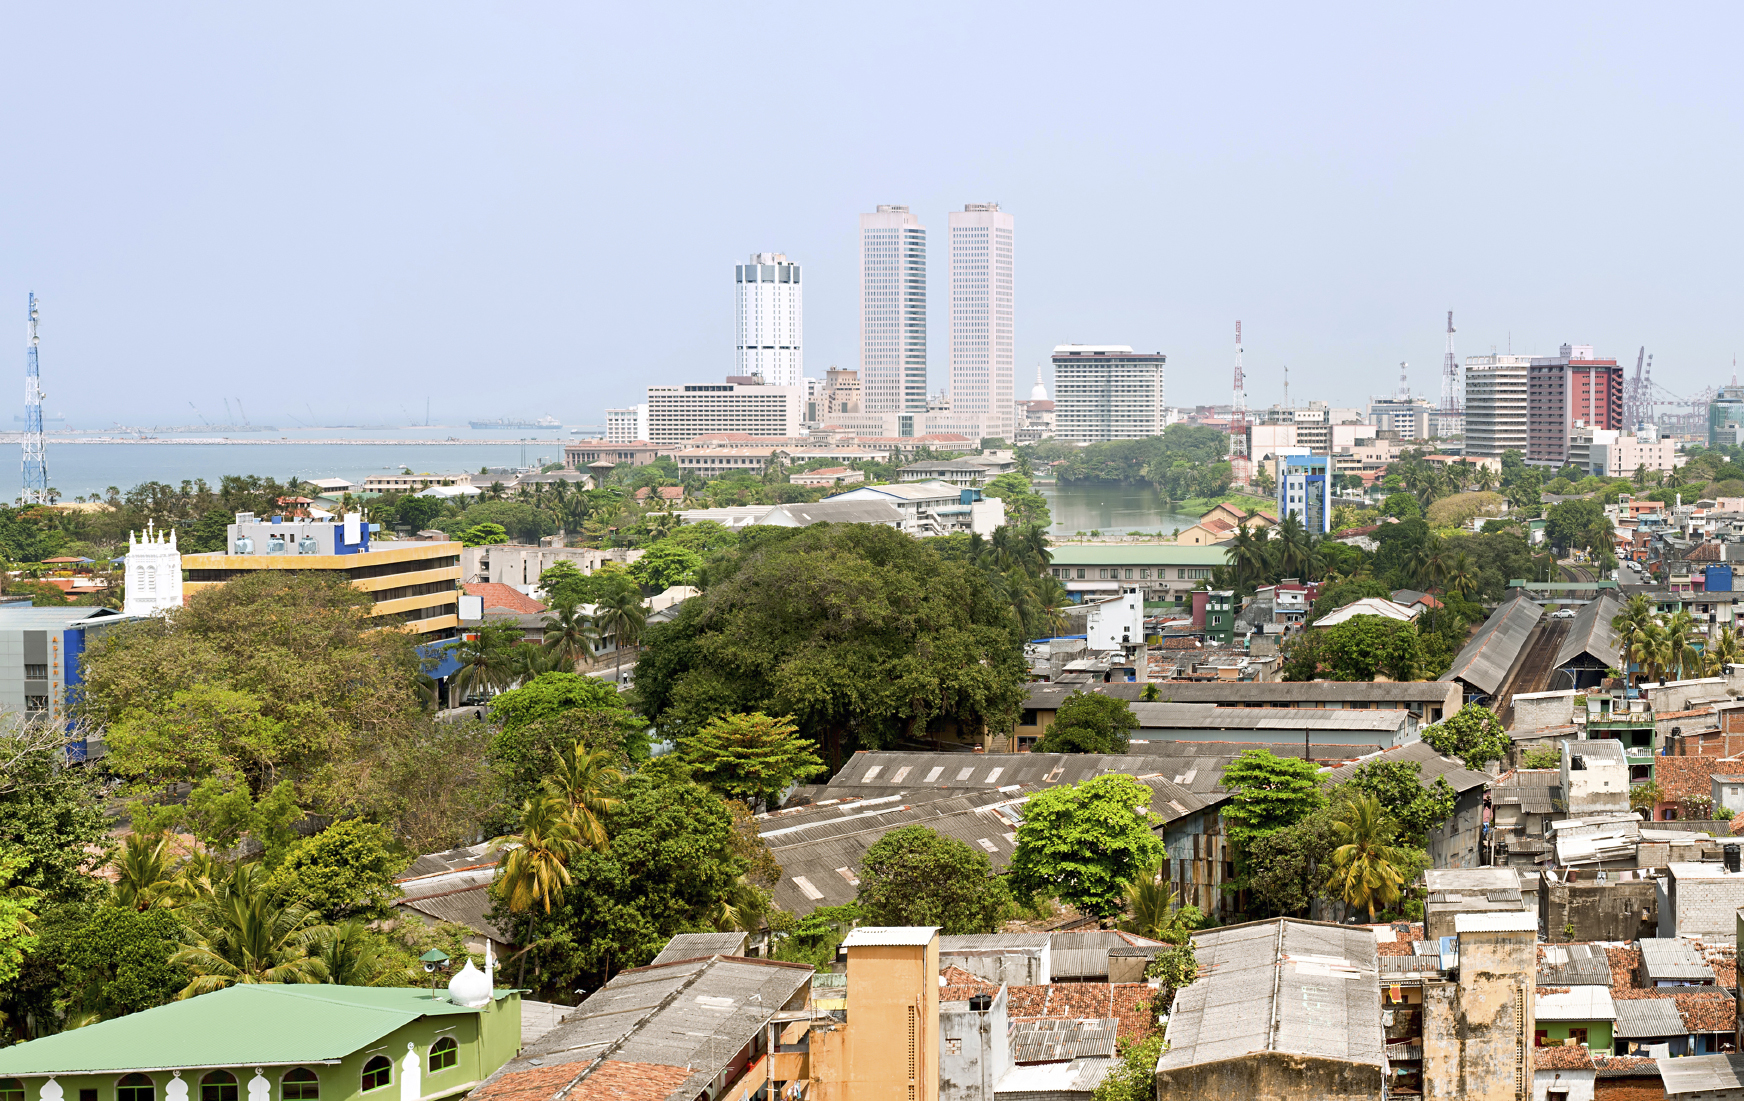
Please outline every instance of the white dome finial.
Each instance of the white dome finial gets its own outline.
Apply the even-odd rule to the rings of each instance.
[[[470,1008],[479,1008],[489,1004],[493,996],[491,980],[473,964],[469,956],[463,969],[455,974],[448,985],[448,998],[454,1004]]]
[[[1047,400],[1047,392],[1043,383],[1042,374],[1043,368],[1038,364],[1036,382],[1030,393],[1030,401],[1043,401]]]

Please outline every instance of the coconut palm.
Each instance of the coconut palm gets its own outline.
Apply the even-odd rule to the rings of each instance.
[[[602,633],[613,636],[616,643],[615,679],[621,683],[621,662],[623,651],[638,644],[646,624],[646,611],[639,589],[626,585],[607,594],[596,607],[595,621]]]
[[[717,900],[708,923],[719,932],[733,931],[756,932],[760,927],[764,917],[772,908],[770,896],[742,874],[734,879],[723,896]]]
[[[1365,794],[1351,800],[1333,826],[1339,845],[1332,853],[1330,874],[1324,887],[1351,906],[1366,909],[1371,923],[1375,920],[1377,904],[1383,908],[1399,899],[1404,881],[1400,866],[1408,861],[1408,853],[1392,843],[1398,831],[1397,823],[1385,814],[1376,798]]]
[[[568,864],[583,851],[576,829],[561,801],[542,795],[527,800],[522,807],[521,833],[498,839],[498,846],[513,846],[502,866],[498,881],[504,899],[510,910],[517,912],[530,910],[535,902],[542,903],[546,913],[551,913],[551,897],[572,882]]]
[[[590,751],[579,741],[566,753],[560,750],[555,753],[555,765],[552,773],[543,779],[542,786],[547,795],[562,806],[581,843],[603,852],[609,844],[602,817],[621,802],[604,792],[623,781],[623,773],[611,765],[612,755],[606,750]]]
[[[239,984],[276,983],[317,983],[326,979],[325,967],[312,951],[329,930],[308,907],[284,900],[267,882],[266,874],[257,863],[237,867],[215,890],[213,895],[186,907],[186,944],[169,959],[172,964],[183,966],[195,977],[175,997],[184,999]]]
[[[170,849],[170,836],[164,833],[143,834],[135,833],[127,839],[115,863],[118,878],[112,887],[112,897],[116,905],[141,911],[178,906],[196,893],[189,883],[177,874],[175,853]]]
[[[478,689],[487,693],[507,687],[516,678],[515,649],[521,639],[521,628],[516,623],[485,623],[471,635],[452,645],[460,665],[454,683],[458,694],[463,697]]]
[[[1170,926],[1177,907],[1177,894],[1172,890],[1168,877],[1166,864],[1160,861],[1151,867],[1139,869],[1138,873],[1125,883],[1126,908],[1129,916],[1123,927],[1127,930],[1149,938],[1157,938],[1161,932]]]
[[[1243,586],[1257,585],[1265,579],[1270,566],[1266,537],[1250,528],[1243,526],[1236,531],[1228,552],[1228,562]]]
[[[1309,558],[1309,537],[1300,519],[1293,513],[1285,516],[1280,522],[1271,543],[1272,563],[1279,577],[1303,577]]]
[[[1691,614],[1683,610],[1679,611],[1665,618],[1659,642],[1662,668],[1681,680],[1700,669],[1701,657],[1697,644],[1696,624]]]
[[[1727,666],[1744,662],[1744,644],[1731,626],[1720,628],[1710,641],[1707,652],[1713,659],[1717,670],[1722,670]]]
[[[557,605],[544,620],[543,647],[559,666],[567,671],[573,671],[577,663],[592,656],[599,637],[599,631],[591,616],[581,611],[578,605]]]
[[[363,919],[353,918],[329,928],[316,940],[313,954],[324,970],[326,983],[349,986],[371,986],[382,984],[390,969],[389,962],[384,956],[381,942],[371,935]]]
[[[1478,570],[1465,551],[1459,551],[1444,568],[1442,581],[1445,591],[1459,594],[1462,598],[1468,597],[1478,584]]]

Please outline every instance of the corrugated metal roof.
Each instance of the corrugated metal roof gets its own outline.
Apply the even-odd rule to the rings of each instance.
[[[1114,1056],[1118,1018],[1081,1020],[1061,1019],[1027,1020],[1013,1024],[1010,1040],[1012,1060],[1019,1063],[1061,1062],[1081,1057]]]
[[[1392,703],[1402,707],[1409,703],[1446,703],[1452,689],[1443,682],[1348,682],[1326,681],[1292,682],[1264,681],[1194,682],[1158,682],[1159,703],[1213,703],[1225,707],[1249,703],[1278,704],[1339,702]],[[1025,707],[1054,707],[1074,689],[1040,682],[1029,685]],[[1093,687],[1099,692],[1138,702],[1145,685],[1112,683]]]
[[[995,1096],[1001,1101],[1076,1101],[1081,1098],[1087,1101],[1118,1061],[1110,1057],[1081,1057],[1066,1063],[1055,1063],[1014,1066],[1003,1075],[995,1085]]]
[[[1608,959],[1602,947],[1582,944],[1542,946],[1537,983],[1541,986],[1611,985],[1611,973]]]
[[[867,946],[923,946],[930,943],[939,931],[939,927],[929,926],[899,926],[895,927],[873,926],[856,926],[842,942],[842,947]]]
[[[1156,945],[1154,941],[1132,934],[1106,930],[1056,932],[1051,935],[1050,974],[1055,982],[1082,978],[1105,979],[1108,973],[1108,958],[1111,951],[1118,948],[1130,948],[1135,942],[1145,945]]]
[[[1490,793],[1491,805],[1519,805],[1522,813],[1537,814],[1548,814],[1556,812],[1555,802],[1561,799],[1561,789],[1559,783],[1548,785],[1503,784],[1492,788]]]
[[[1620,664],[1621,646],[1611,625],[1612,619],[1623,611],[1623,602],[1608,590],[1601,592],[1600,596],[1580,608],[1556,654],[1555,665],[1560,668],[1585,655],[1601,662],[1607,666],[1616,666]]]
[[[1457,794],[1481,787],[1490,782],[1490,776],[1467,769],[1460,761],[1442,755],[1426,742],[1417,741],[1364,756],[1358,760],[1329,772],[1323,782],[1329,785],[1340,783],[1353,778],[1358,768],[1365,764],[1380,761],[1418,764],[1418,776],[1420,784],[1427,789],[1433,787],[1436,778],[1444,778]]]
[[[1539,993],[1536,998],[1535,1017],[1539,1020],[1583,1021],[1612,1020],[1615,1016],[1613,1000],[1608,986],[1580,985],[1571,987],[1566,993]]]
[[[1488,695],[1495,693],[1525,646],[1531,631],[1542,616],[1542,608],[1527,598],[1522,594],[1500,605],[1456,657],[1449,671],[1438,679],[1442,681],[1462,680]]]
[[[1270,1050],[1384,1066],[1377,945],[1370,930],[1280,919],[1203,931],[1194,935],[1193,942],[1201,969],[1200,977],[1178,993],[1166,1033],[1170,1048],[1160,1059],[1158,1070],[1173,1069]]]
[[[1613,1033],[1616,1038],[1631,1039],[1664,1038],[1686,1034],[1684,1023],[1675,1002],[1669,998],[1614,999],[1615,1023]]]
[[[427,895],[400,899],[394,903],[394,907],[409,909],[438,921],[461,924],[502,944],[513,944],[512,936],[490,921],[487,915],[494,903],[489,894],[489,880],[486,882]]]
[[[1051,933],[1038,933],[957,935],[940,936],[940,956],[956,952],[965,952],[1004,949],[1029,949],[1038,950],[1051,944]]]
[[[1696,1095],[1703,1091],[1734,1090],[1744,1089],[1744,1055],[1735,1053],[1655,1059],[1666,1096],[1672,1098]]]
[[[1222,707],[1207,703],[1155,703],[1138,702],[1129,705],[1140,723],[1140,730],[1177,730],[1236,731],[1258,730],[1394,732],[1414,721],[1411,712],[1402,709],[1244,708]]]
[[[678,960],[701,958],[716,955],[743,956],[748,934],[744,932],[718,932],[680,934],[674,935],[649,966],[657,966]]]
[[[219,1066],[276,1066],[337,1061],[419,1017],[479,1013],[441,999],[431,1000],[429,990],[292,984],[244,984],[0,1049],[0,1076],[95,1073]],[[510,993],[498,990],[498,1001]]]
[[[1714,982],[1714,972],[1689,942],[1681,938],[1644,938],[1638,942],[1642,958],[1644,976],[1650,984],[1662,980],[1673,980]]]

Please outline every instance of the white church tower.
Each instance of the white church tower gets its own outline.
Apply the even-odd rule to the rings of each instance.
[[[146,531],[138,535],[129,532],[129,546],[126,562],[124,611],[129,615],[146,615],[181,606],[183,598],[181,559],[174,529],[166,534],[157,532],[149,522]]]

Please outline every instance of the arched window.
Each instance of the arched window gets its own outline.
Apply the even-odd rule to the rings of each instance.
[[[0,1101],[24,1101],[24,1089],[20,1080],[13,1078],[0,1078]]]
[[[451,1037],[442,1037],[432,1045],[428,1059],[429,1072],[433,1074],[453,1067],[457,1064],[458,1050],[457,1042]]]
[[[138,1073],[133,1073],[124,1076],[119,1080],[116,1093],[117,1101],[155,1101],[155,1084],[149,1076]]]
[[[202,1077],[200,1088],[200,1101],[238,1101],[238,1092],[237,1079],[229,1071],[215,1070]]]
[[[309,1069],[298,1067],[286,1073],[281,1080],[281,1101],[319,1101],[319,1080],[316,1074]]]
[[[377,1055],[366,1061],[363,1070],[361,1088],[364,1092],[387,1087],[392,1083],[392,1061],[383,1055]]]

